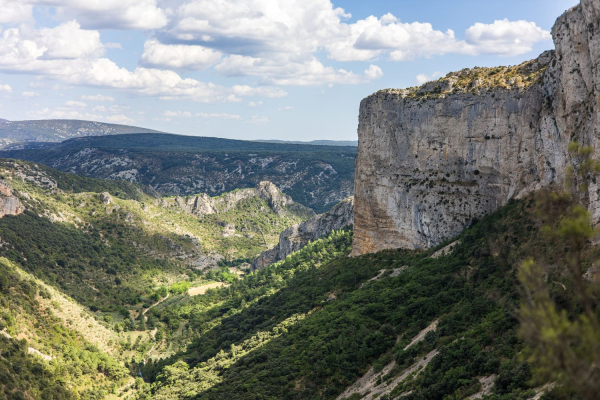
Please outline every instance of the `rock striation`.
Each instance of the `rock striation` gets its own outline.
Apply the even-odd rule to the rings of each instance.
[[[307,221],[296,224],[288,228],[281,233],[279,238],[279,242],[277,246],[262,253],[251,265],[252,270],[260,269],[273,263],[286,258],[289,255],[305,246],[310,242],[326,236],[334,230],[337,230],[353,224],[353,211],[354,199],[350,197],[335,205],[332,209],[325,213],[317,215]]]
[[[353,256],[391,248],[426,248],[457,234],[474,219],[494,211],[509,200],[550,185],[563,183],[565,168],[573,162],[567,151],[568,143],[574,140],[593,147],[597,157],[600,150],[600,127],[598,102],[600,98],[600,6],[600,0],[584,0],[558,18],[552,30],[556,51],[544,52],[538,59],[513,67],[465,69],[414,89],[380,91],[361,101],[359,119],[359,142],[356,163]],[[597,184],[589,187],[589,206],[597,222],[600,218],[600,199]]]

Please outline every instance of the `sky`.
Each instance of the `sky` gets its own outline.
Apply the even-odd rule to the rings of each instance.
[[[134,125],[179,134],[244,139],[317,140],[356,140],[360,100],[379,89],[411,87],[466,67],[520,64],[554,47],[550,31],[557,17],[579,2],[574,0],[276,0],[0,0],[0,118],[11,120],[46,119],[80,119]]]

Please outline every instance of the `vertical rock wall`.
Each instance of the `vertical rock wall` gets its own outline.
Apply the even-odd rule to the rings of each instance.
[[[575,140],[599,150],[598,102],[600,98],[600,72],[597,67],[600,62],[600,0],[582,0],[580,5],[569,10],[558,19],[552,31],[557,52],[547,52],[518,70],[520,75],[499,83],[494,71],[487,71],[488,83],[475,78],[466,86],[469,76],[481,76],[481,70],[460,71],[416,90],[383,90],[361,101],[359,120],[359,143],[356,163],[353,256],[390,248],[426,248],[457,234],[474,219],[491,212],[505,204],[510,199],[561,181],[565,168],[570,162],[567,150],[568,142]],[[600,218],[598,188],[593,184],[590,190],[590,206],[596,218]]]

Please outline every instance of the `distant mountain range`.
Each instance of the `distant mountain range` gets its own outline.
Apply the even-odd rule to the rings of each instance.
[[[125,180],[150,186],[163,195],[190,195],[202,192],[214,196],[237,189],[254,187],[262,181],[270,181],[301,204],[310,207],[318,213],[324,212],[345,198],[353,194],[354,164],[357,148],[353,146],[325,146],[302,144],[260,142],[158,133],[145,133],[73,138],[60,143],[33,143],[37,148],[31,146],[19,149],[9,148],[0,150],[0,156],[38,162],[63,171],[83,176],[107,179]]]
[[[46,142],[61,142],[68,139],[79,137],[112,135],[134,133],[159,133],[159,131],[143,128],[125,125],[113,124],[91,121],[75,120],[41,120],[9,121],[4,119],[0,119],[0,148],[7,148],[14,149],[30,147],[41,147],[33,143]]]

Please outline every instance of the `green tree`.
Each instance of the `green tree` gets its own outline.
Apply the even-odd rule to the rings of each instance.
[[[520,314],[521,326],[520,335],[531,348],[530,359],[540,376],[551,382],[556,382],[567,398],[580,397],[586,399],[596,399],[600,389],[600,324],[597,309],[599,303],[596,295],[599,291],[597,282],[589,281],[584,278],[585,269],[591,265],[587,256],[590,242],[596,235],[589,212],[585,206],[589,201],[589,185],[600,166],[592,157],[593,149],[572,143],[568,146],[574,162],[567,172],[566,191],[545,195],[540,203],[541,214],[546,220],[544,231],[550,241],[556,244],[551,256],[554,263],[543,264],[531,258],[522,263],[517,274],[524,290]],[[574,307],[559,306],[550,286],[563,276],[567,272],[565,284],[559,282],[567,296],[572,294],[567,288],[572,289]],[[558,219],[552,219],[558,209],[566,210]]]

